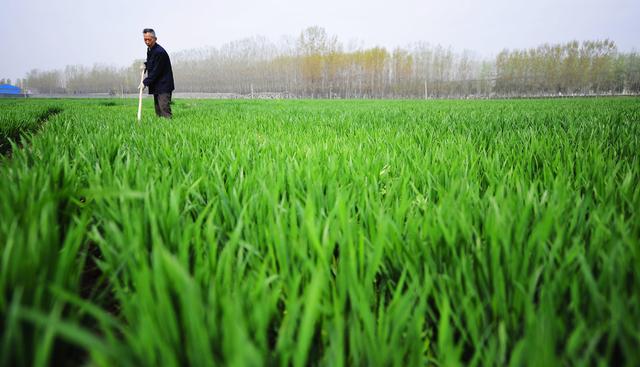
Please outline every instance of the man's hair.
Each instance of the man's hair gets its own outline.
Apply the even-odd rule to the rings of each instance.
[[[155,31],[153,29],[149,28],[145,28],[144,30],[143,28],[143,34],[149,33],[154,37],[156,37]]]

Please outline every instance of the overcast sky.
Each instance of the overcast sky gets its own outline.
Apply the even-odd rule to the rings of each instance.
[[[345,44],[358,39],[365,46],[402,46],[418,41],[450,46],[455,50],[472,49],[482,56],[491,56],[504,49],[533,47],[546,42],[564,42],[575,39],[580,40],[613,39],[621,51],[640,50],[640,0],[447,0],[436,1],[426,0],[314,0],[237,0],[233,1],[157,0],[138,1],[112,0],[105,1],[55,0],[0,0],[0,78],[22,78],[28,70],[61,68],[69,64],[92,65],[96,63],[124,66],[146,55],[141,33],[142,28],[151,27],[156,30],[159,42],[170,52],[207,46],[217,46],[257,34],[278,42],[284,35],[295,36],[306,27],[317,25],[325,28],[329,34],[336,35]]]

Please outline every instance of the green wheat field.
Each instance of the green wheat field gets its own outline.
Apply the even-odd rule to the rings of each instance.
[[[308,366],[510,366],[637,365],[640,357],[640,98],[596,98],[590,99],[456,101],[337,101],[175,100],[173,121],[154,118],[152,102],[145,99],[142,122],[136,122],[137,100],[0,100],[0,365],[7,366]]]

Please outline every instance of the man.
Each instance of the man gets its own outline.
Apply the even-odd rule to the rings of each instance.
[[[171,118],[172,114],[170,106],[172,91],[175,89],[171,64],[168,54],[157,42],[157,38],[154,30],[146,27],[143,31],[144,42],[147,46],[147,60],[142,67],[147,69],[147,76],[139,86],[140,90],[148,86],[149,94],[153,94],[155,110],[157,115],[166,118]]]

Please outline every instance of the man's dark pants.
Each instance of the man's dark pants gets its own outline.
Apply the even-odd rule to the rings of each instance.
[[[171,93],[162,93],[158,94],[154,94],[154,103],[156,115],[160,117],[172,118],[172,114],[170,105],[171,99]]]

